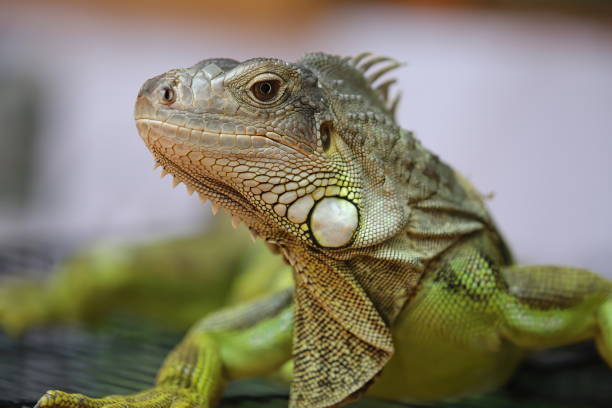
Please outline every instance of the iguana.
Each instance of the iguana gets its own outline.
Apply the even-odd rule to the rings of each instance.
[[[483,198],[469,182],[419,143],[412,133],[399,127],[393,116],[399,99],[388,96],[393,80],[380,78],[399,65],[394,60],[365,53],[349,59],[315,52],[293,63],[265,57],[241,62],[227,58],[206,59],[189,68],[172,70],[146,81],[138,95],[135,114],[139,135],[164,171],[213,204],[213,210],[222,207],[282,257],[293,269],[293,287],[211,315],[196,324],[163,364],[154,387],[133,396],[113,396],[97,399],[52,390],[38,401],[39,408],[96,407],[173,408],[214,406],[226,382],[241,377],[265,375],[280,370],[291,379],[290,407],[336,407],[366,394],[387,399],[426,402],[453,399],[494,389],[505,383],[527,350],[551,347],[594,338],[601,356],[612,365],[612,283],[587,270],[565,267],[516,265],[483,202]]]

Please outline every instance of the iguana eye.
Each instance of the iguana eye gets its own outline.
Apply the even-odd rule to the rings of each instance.
[[[159,92],[160,94],[161,102],[164,104],[168,105],[172,104],[175,100],[176,99],[176,95],[174,89],[168,85],[164,85],[166,86],[161,87]]]
[[[268,79],[256,82],[251,86],[251,91],[253,95],[256,99],[260,101],[265,102],[269,101],[275,98],[278,94],[281,87],[280,81],[275,79]]]

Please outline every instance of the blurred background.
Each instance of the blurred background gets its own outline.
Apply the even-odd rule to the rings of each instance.
[[[520,262],[554,263],[584,266],[612,277],[609,257],[612,244],[612,8],[606,0],[424,1],[382,1],[276,0],[211,2],[199,1],[0,1],[0,244],[11,245],[17,242],[82,243],[108,239],[147,239],[187,233],[206,223],[211,210],[186,194],[183,187],[172,190],[170,178],[159,180],[159,171],[152,171],[153,160],[138,137],[132,117],[134,98],[144,80],[172,68],[189,66],[201,59],[220,56],[241,59],[267,55],[294,61],[310,50],[351,56],[366,50],[393,57],[407,64],[396,73],[403,95],[398,122],[415,132],[422,142],[470,179],[482,193],[494,193],[489,206]]]

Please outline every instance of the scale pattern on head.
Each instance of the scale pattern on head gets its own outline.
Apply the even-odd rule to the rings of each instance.
[[[296,237],[306,244],[322,248],[340,248],[349,246],[356,240],[362,206],[362,179],[359,172],[364,163],[356,163],[352,148],[365,141],[351,136],[349,132],[337,132],[353,120],[368,116],[397,129],[391,112],[397,102],[386,102],[389,87],[394,81],[385,81],[375,90],[369,84],[398,64],[386,58],[372,58],[356,68],[367,53],[350,60],[323,54],[310,54],[294,65],[279,60],[258,58],[240,63],[229,59],[212,59],[204,60],[187,69],[175,69],[148,81],[141,90],[136,108],[137,122],[141,135],[165,171],[172,173],[178,182],[184,182],[190,191],[197,191],[216,206],[221,206],[243,221],[258,235],[278,241],[290,241]],[[366,79],[362,73],[377,63],[386,63],[385,67]]]
[[[339,247],[349,244],[357,225],[359,192],[354,171],[349,160],[340,154],[333,138],[333,124],[324,90],[318,86],[318,79],[305,67],[273,59],[255,59],[239,63],[232,60],[215,59],[202,61],[190,68],[174,70],[150,80],[143,86],[136,107],[137,122],[141,135],[164,169],[214,203],[223,207],[244,221],[257,234],[267,239],[290,241],[297,239],[312,246]],[[339,213],[345,216],[338,229],[330,228],[326,218]]]
[[[389,98],[389,87],[396,81],[380,79],[399,64],[387,58],[362,54],[352,59],[317,53],[309,54],[294,64],[275,59],[258,58],[242,62],[226,59],[207,59],[189,68],[172,70],[144,83],[136,104],[136,120],[140,135],[165,172],[213,203],[213,212],[220,205],[278,250],[295,269],[294,366],[291,405],[298,407],[326,407],[341,404],[364,390],[394,352],[389,326],[417,287],[425,264],[463,236],[486,227],[489,221],[477,193],[465,185],[450,168],[421,146],[411,133],[401,129],[392,117],[399,98]],[[372,67],[382,67],[369,75]]]

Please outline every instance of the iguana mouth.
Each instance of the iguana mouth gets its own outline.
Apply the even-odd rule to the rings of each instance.
[[[176,151],[177,146],[181,151],[175,153],[187,155],[192,152],[205,150],[212,155],[223,155],[225,149],[237,149],[245,154],[254,153],[269,146],[268,140],[274,140],[275,135],[271,132],[265,132],[261,130],[237,124],[230,126],[234,129],[229,129],[226,125],[222,129],[217,125],[218,121],[214,119],[208,120],[197,118],[197,125],[191,117],[179,123],[168,119],[164,120],[143,115],[136,118],[136,122],[141,136],[145,143],[149,146],[158,141],[162,148],[171,148]],[[202,159],[202,154],[195,161]]]

